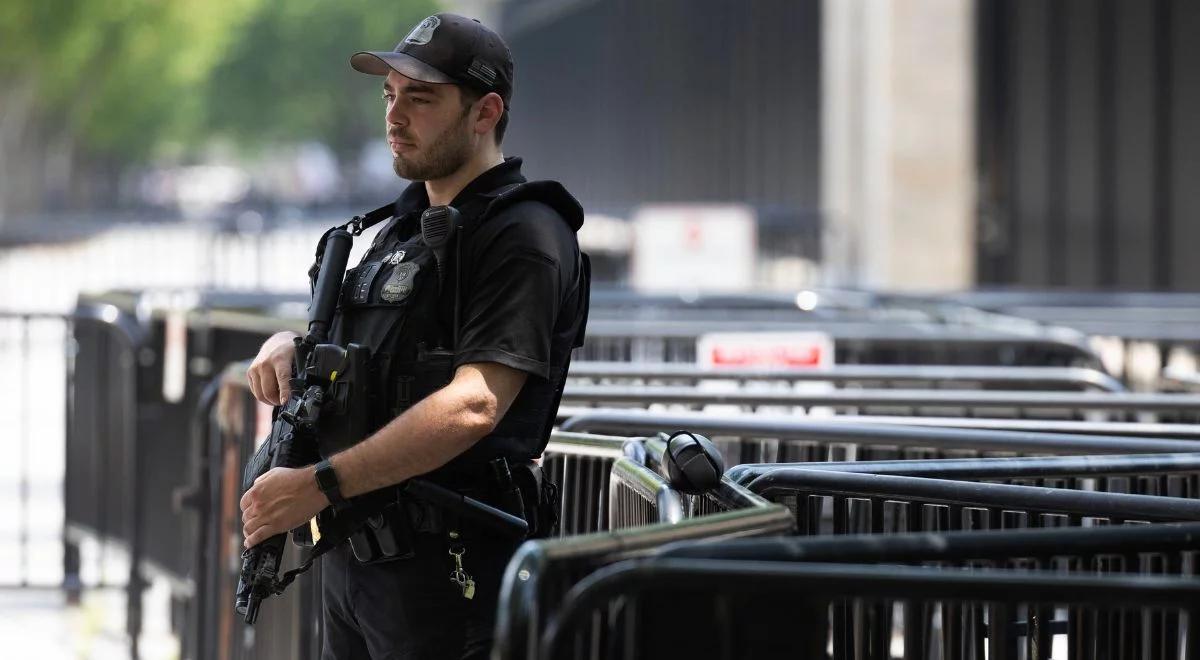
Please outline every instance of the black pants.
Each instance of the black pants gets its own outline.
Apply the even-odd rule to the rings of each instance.
[[[322,557],[324,639],[322,660],[416,660],[485,659],[490,653],[500,580],[518,542],[472,535],[464,538],[463,568],[476,582],[474,599],[466,600],[461,589],[449,580],[454,566],[445,534],[419,534],[414,537],[415,557],[370,566],[357,562],[347,542]]]

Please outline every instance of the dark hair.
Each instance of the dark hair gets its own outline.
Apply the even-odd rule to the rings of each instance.
[[[459,85],[464,110],[474,103],[481,99],[486,94],[475,88],[463,85]],[[506,105],[498,122],[495,127],[495,144],[498,146],[502,143],[509,119],[509,112]]]

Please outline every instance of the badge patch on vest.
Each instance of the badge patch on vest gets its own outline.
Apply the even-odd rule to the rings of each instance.
[[[416,262],[399,263],[383,286],[379,295],[387,303],[399,303],[408,297],[412,291],[414,280],[420,268]]]
[[[400,263],[406,255],[406,250],[398,250],[396,251],[387,253],[382,259],[382,263],[393,265]]]

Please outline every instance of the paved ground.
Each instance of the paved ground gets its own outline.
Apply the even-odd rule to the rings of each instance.
[[[0,588],[0,638],[3,642],[0,655],[7,660],[128,660],[131,656],[125,631],[125,600],[123,592],[117,588],[86,590],[80,605],[67,605],[63,593],[56,589],[32,588]],[[179,657],[179,645],[169,628],[166,584],[158,584],[147,595],[141,649],[141,660],[172,660]]]

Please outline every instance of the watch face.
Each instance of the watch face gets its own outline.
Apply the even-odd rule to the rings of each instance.
[[[324,491],[331,489],[336,489],[338,486],[338,480],[331,464],[325,463],[316,468],[316,478],[319,488]]]

